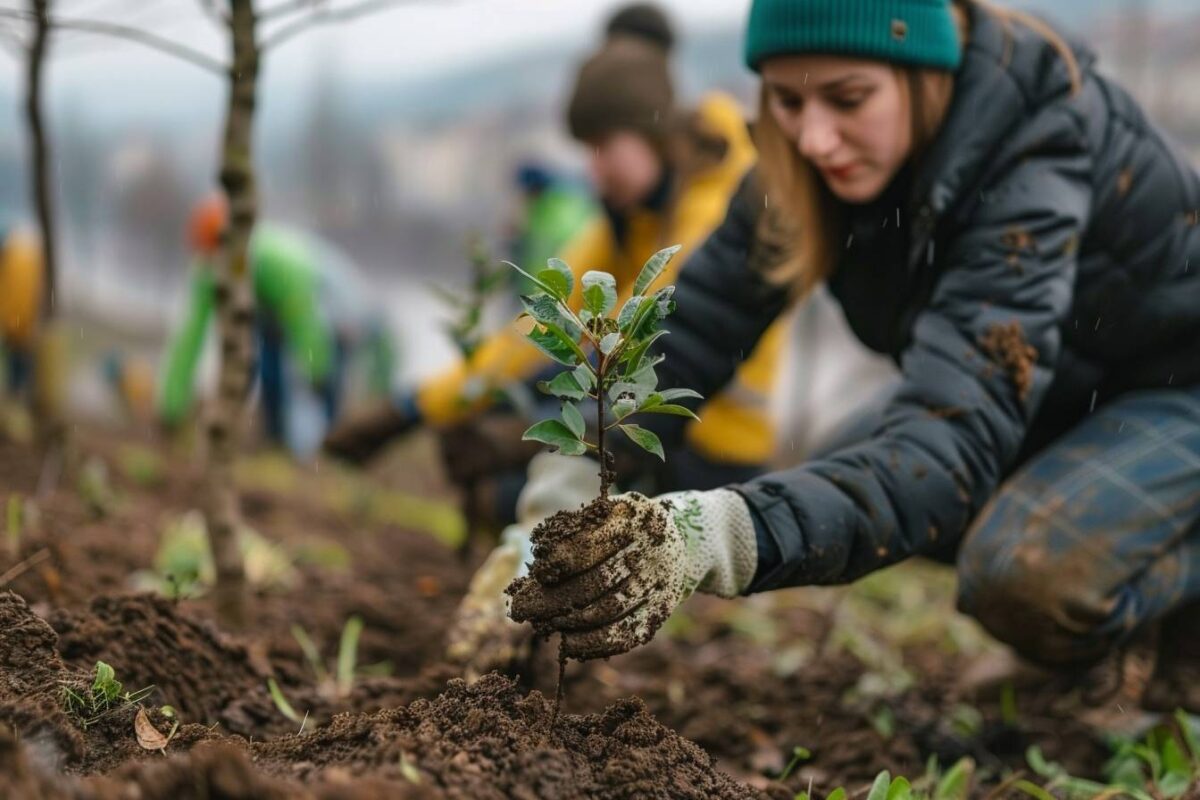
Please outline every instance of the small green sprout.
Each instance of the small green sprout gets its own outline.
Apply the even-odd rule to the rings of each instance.
[[[363,619],[355,614],[349,618],[344,625],[340,641],[337,662],[337,692],[339,697],[344,697],[349,695],[353,686],[356,669],[358,642],[363,629]]]
[[[62,703],[66,711],[85,729],[112,713],[123,708],[140,703],[154,691],[155,687],[151,686],[132,692],[124,691],[122,683],[116,679],[115,670],[105,662],[97,661],[94,668],[93,682],[88,689],[80,689],[63,682],[61,689]]]
[[[10,558],[16,558],[20,550],[20,544],[24,529],[25,518],[23,497],[15,493],[9,496],[6,506],[6,545]]]
[[[288,701],[274,678],[268,678],[267,685],[270,696],[276,707],[285,718],[297,724],[303,724],[302,719]]]
[[[811,751],[801,746],[797,746],[793,748],[793,754],[791,759],[785,767],[778,779],[781,782],[786,780],[792,773],[797,766],[803,761],[809,760],[812,756]]]
[[[465,360],[470,360],[486,336],[482,324],[486,306],[490,298],[505,284],[508,273],[503,267],[491,266],[491,257],[480,236],[476,235],[470,238],[469,255],[471,270],[471,281],[465,291],[433,284],[431,289],[455,312],[455,316],[445,326],[446,331]]]
[[[533,275],[510,263],[536,287],[535,293],[521,298],[526,314],[536,323],[526,338],[546,356],[569,369],[538,385],[539,390],[562,401],[560,418],[541,421],[527,430],[523,438],[548,444],[567,456],[597,453],[601,462],[601,497],[606,499],[612,482],[611,454],[606,446],[606,433],[616,428],[637,446],[665,460],[662,444],[653,432],[628,421],[638,413],[667,414],[698,419],[692,410],[676,401],[701,397],[694,391],[682,388],[659,391],[655,368],[663,358],[650,355],[650,348],[665,332],[659,325],[675,308],[673,285],[650,291],[680,246],[660,250],[646,262],[633,284],[631,297],[617,310],[618,291],[615,278],[609,273],[591,270],[580,277],[582,304],[577,314],[569,302],[576,287],[571,267],[559,259],[549,259],[546,268]],[[587,439],[587,426],[579,402],[594,402],[595,441]]]
[[[318,691],[325,697],[345,698],[351,693],[356,676],[368,670],[360,670],[357,665],[358,645],[364,626],[362,618],[356,614],[346,620],[340,638],[336,664],[336,676],[331,678],[330,674],[315,643],[304,628],[298,624],[291,625],[291,632],[312,669],[316,678]],[[384,672],[390,674],[392,667],[387,663],[372,665],[374,673]]]

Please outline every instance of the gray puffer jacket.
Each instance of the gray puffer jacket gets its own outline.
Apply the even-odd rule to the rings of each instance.
[[[950,110],[937,139],[916,169],[901,175],[878,202],[853,209],[847,247],[829,284],[855,333],[869,348],[892,356],[902,369],[903,382],[872,439],[824,458],[738,486],[758,519],[762,559],[751,592],[792,585],[844,582],[905,558],[954,546],[985,502],[1019,463],[1080,420],[1095,406],[1132,389],[1192,385],[1200,378],[1200,178],[1122,89],[1094,71],[1094,57],[1078,47],[1083,89],[1073,94],[1065,63],[1041,36],[976,10]],[[668,358],[658,370],[663,383],[712,394],[729,380],[736,365],[788,303],[784,290],[765,281],[752,265],[761,260],[755,232],[764,199],[749,177],[724,222],[685,266],[677,282],[678,309],[659,348]],[[674,419],[660,418],[667,445],[679,442],[681,429]]]

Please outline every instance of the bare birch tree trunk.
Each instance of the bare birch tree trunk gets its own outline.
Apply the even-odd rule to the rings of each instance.
[[[229,222],[217,274],[216,313],[220,343],[220,361],[217,403],[208,427],[209,457],[207,466],[208,522],[216,570],[215,599],[219,621],[230,628],[243,628],[246,618],[246,591],[244,567],[235,535],[241,518],[239,500],[234,481],[234,470],[242,431],[244,407],[254,358],[252,330],[254,314],[248,248],[255,221],[257,200],[253,156],[253,131],[259,61],[255,11],[252,0],[230,0],[230,25],[232,60],[229,76],[230,93],[219,178],[229,204]]]
[[[58,269],[55,211],[53,197],[52,161],[44,116],[44,72],[51,33],[50,26],[50,0],[30,0],[29,7],[34,23],[33,36],[28,52],[25,109],[31,149],[31,193],[40,234],[43,263],[43,280],[40,316],[36,335],[33,410],[39,436],[54,451],[60,444],[64,433],[66,346],[65,332],[56,324]]]

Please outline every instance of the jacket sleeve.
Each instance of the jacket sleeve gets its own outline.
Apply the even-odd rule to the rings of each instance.
[[[955,543],[1013,465],[1026,430],[1050,383],[1060,351],[1060,327],[1071,306],[1076,269],[1076,250],[1091,207],[1090,160],[1077,127],[1064,110],[1049,110],[1061,117],[1037,120],[1038,140],[989,182],[982,202],[940,242],[947,265],[928,303],[915,320],[910,344],[901,356],[902,383],[873,438],[821,460],[765,476],[738,488],[760,521],[760,550],[764,533],[779,558],[761,566],[749,592],[791,585],[842,583],[911,556]]]
[[[183,322],[173,335],[164,361],[162,381],[159,394],[159,413],[164,422],[171,425],[178,424],[189,411],[193,400],[195,374],[214,304],[214,277],[210,267],[202,265],[195,268],[191,283],[188,303]]]

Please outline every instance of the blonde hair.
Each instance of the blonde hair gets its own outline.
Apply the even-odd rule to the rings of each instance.
[[[775,121],[768,104],[768,95],[765,83],[760,92],[759,115],[754,132],[759,155],[759,175],[766,193],[768,210],[761,218],[759,235],[785,252],[784,257],[767,268],[767,277],[777,284],[790,286],[793,297],[801,297],[831,276],[846,235],[846,205],[836,198]],[[953,74],[945,70],[896,66],[895,70],[908,96],[911,112],[912,151],[910,161],[918,162],[941,128],[954,93]],[[988,0],[954,0],[953,10],[963,43],[970,39],[968,6],[972,5],[1000,20],[1006,29],[1006,59],[1012,55],[1012,24],[1019,24],[1041,35],[1054,47],[1068,69],[1073,93],[1078,91],[1082,82],[1080,68],[1067,42],[1045,23],[1027,13],[996,6]]]

